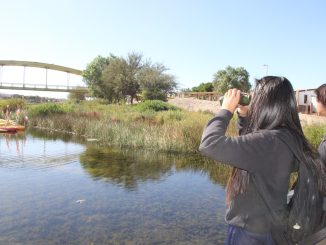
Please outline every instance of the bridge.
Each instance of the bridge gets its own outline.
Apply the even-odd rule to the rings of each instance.
[[[0,89],[19,90],[47,91],[60,92],[70,92],[72,91],[84,93],[90,92],[86,86],[72,86],[68,83],[70,83],[70,74],[81,76],[83,71],[76,69],[58,65],[45,63],[29,61],[3,60],[0,60]],[[5,66],[19,66],[23,67],[23,79],[22,83],[7,83],[3,81],[3,71]],[[26,72],[26,67],[42,68],[45,69],[45,79],[44,84],[31,84],[25,82]],[[52,85],[48,84],[48,70],[52,70],[61,72],[65,72],[67,74],[67,78],[66,85]]]

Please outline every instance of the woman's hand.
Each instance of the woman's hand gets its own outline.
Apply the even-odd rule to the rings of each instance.
[[[233,114],[236,109],[238,106],[240,99],[240,95],[241,91],[237,89],[234,88],[227,91],[224,96],[223,102],[221,108],[221,109],[225,109],[230,111]]]

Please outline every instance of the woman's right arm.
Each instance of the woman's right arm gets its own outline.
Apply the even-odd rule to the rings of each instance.
[[[213,119],[209,121],[203,132],[201,143],[199,149],[202,154],[212,159],[252,172],[256,171],[263,168],[266,161],[266,154],[273,152],[277,149],[279,143],[273,135],[272,132],[258,132],[236,137],[230,137],[224,136],[230,120],[233,114],[227,110],[221,109]]]

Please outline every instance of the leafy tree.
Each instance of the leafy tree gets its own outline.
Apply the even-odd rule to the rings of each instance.
[[[213,83],[209,82],[207,83],[202,83],[198,86],[197,87],[193,87],[192,90],[194,92],[212,92],[214,89]]]
[[[179,91],[183,92],[192,92],[192,89],[188,88],[184,88]]]
[[[173,75],[168,74],[164,73],[168,70],[164,65],[160,64],[156,64],[152,65],[149,61],[141,70],[139,74],[139,79],[140,85],[142,92],[142,98],[145,100],[158,100],[167,101],[167,95],[172,92],[176,88],[177,84]]]
[[[131,103],[138,93],[140,88],[138,78],[138,74],[142,67],[143,66],[142,61],[142,55],[134,53],[130,53],[126,59],[122,57],[117,57],[111,60],[109,64],[103,72],[102,78],[108,86],[112,86],[114,94],[115,99],[118,100],[122,99],[126,99],[127,95],[131,97]]]
[[[112,55],[106,58],[101,56],[96,57],[87,67],[83,74],[85,83],[89,86],[94,96],[99,98],[103,98],[110,102],[117,102],[130,98],[132,103],[134,98],[141,92],[144,99],[155,99],[166,100],[167,94],[171,92],[176,88],[176,84],[174,76],[165,73],[168,69],[160,64],[152,64],[149,60],[145,63],[141,54],[131,53],[125,58]]]
[[[109,64],[111,60],[116,58],[116,57],[112,55],[108,57],[97,56],[92,62],[88,64],[82,75],[83,76],[83,80],[87,85],[90,89],[91,92],[93,96],[100,98],[105,98],[103,99],[111,100],[113,92],[113,87],[109,84],[104,81],[102,77],[102,74],[105,69]]]
[[[223,94],[229,89],[231,88],[235,88],[239,89],[244,92],[249,92],[251,85],[249,82],[249,73],[242,67],[234,68],[230,66],[223,70],[220,70],[214,74],[214,78],[213,83],[215,90],[220,93]]]

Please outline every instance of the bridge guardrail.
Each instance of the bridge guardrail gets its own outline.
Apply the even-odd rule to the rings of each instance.
[[[60,91],[58,90],[66,91],[79,90],[83,90],[88,91],[88,88],[84,86],[71,86],[57,85],[35,84],[17,83],[0,83],[0,88],[7,89],[17,89],[21,88],[22,90],[26,89],[30,89],[32,90],[33,88],[39,90],[44,89],[45,91],[47,90],[52,91],[50,90]]]

